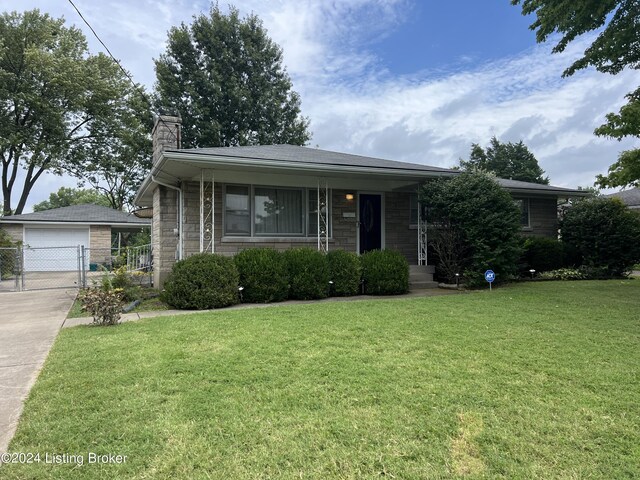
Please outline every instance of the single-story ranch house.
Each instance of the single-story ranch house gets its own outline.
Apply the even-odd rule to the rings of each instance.
[[[371,249],[389,248],[403,252],[410,264],[427,266],[426,227],[421,224],[418,214],[417,188],[428,178],[457,175],[459,171],[418,164],[413,164],[288,145],[180,149],[180,118],[171,116],[157,118],[153,132],[153,167],[137,193],[135,203],[142,207],[153,207],[152,238],[154,253],[154,284],[160,288],[176,260],[200,252],[213,252],[231,255],[245,248],[263,246],[281,249],[299,246],[310,246],[322,250],[341,249],[362,253]],[[544,185],[501,179],[501,183],[521,205],[523,234],[557,237],[557,198],[585,195],[580,191]]]
[[[73,271],[78,269],[77,252],[72,249],[59,248],[82,246],[89,249],[90,263],[101,263],[105,256],[110,256],[112,233],[135,233],[150,226],[151,220],[102,206],[90,204],[83,204],[52,209],[38,212],[9,216],[0,218],[0,227],[7,232],[14,241],[22,243],[25,247],[24,262],[25,271]],[[47,255],[35,254],[34,249],[49,249],[58,248],[58,254]]]

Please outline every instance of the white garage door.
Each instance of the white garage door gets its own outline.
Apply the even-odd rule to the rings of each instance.
[[[25,234],[24,265],[25,271],[72,271],[78,269],[78,262],[77,245],[89,246],[89,228],[47,228],[25,227]]]

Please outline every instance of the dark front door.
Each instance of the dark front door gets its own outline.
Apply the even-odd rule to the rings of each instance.
[[[361,254],[372,250],[381,249],[382,245],[382,225],[381,218],[382,206],[381,195],[377,194],[359,194],[359,233],[360,237],[359,244],[359,251]]]

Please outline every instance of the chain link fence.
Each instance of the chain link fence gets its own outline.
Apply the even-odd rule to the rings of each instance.
[[[11,247],[0,247],[0,292],[9,291],[19,291],[21,288],[21,265],[22,255],[19,248]]]
[[[100,284],[106,277],[118,274],[126,274],[134,285],[152,286],[153,274],[151,245],[118,249],[105,248],[107,249],[87,248],[81,245],[65,247],[4,247],[0,248],[0,292],[57,288],[81,288]]]

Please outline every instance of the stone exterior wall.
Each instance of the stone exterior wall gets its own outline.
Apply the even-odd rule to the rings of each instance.
[[[385,195],[385,248],[400,251],[407,259],[410,265],[417,265],[417,260],[418,233],[416,227],[411,228],[410,223],[410,194],[403,192],[387,192]]]
[[[154,286],[161,288],[165,280],[177,258],[178,244],[178,237],[173,230],[178,228],[177,216],[178,212],[177,191],[160,186],[154,190],[153,197],[153,218],[152,237],[154,269]]]
[[[11,238],[13,242],[23,242],[23,224],[13,224],[5,223],[7,224],[2,224],[1,229],[8,233]]]
[[[353,190],[348,192],[345,190],[332,190],[332,207],[333,235],[334,243],[330,245],[330,249],[339,249],[357,253],[358,249],[357,240],[358,229],[357,214],[357,201],[355,195],[353,200],[346,200],[346,193],[353,193]],[[345,214],[350,215],[355,214],[355,216],[344,216]]]
[[[90,243],[89,248],[89,263],[108,263],[111,256],[111,226],[107,225],[90,225],[89,240]]]
[[[523,235],[532,236],[539,236],[553,238],[558,238],[558,228],[557,201],[555,197],[549,198],[541,198],[531,197],[529,200],[529,212],[530,226],[522,231]]]
[[[174,231],[178,226],[177,218],[178,208],[177,191],[163,186],[157,186],[153,193],[153,211],[152,236],[154,271],[154,286],[161,289],[164,281],[176,260],[178,247],[178,238]],[[152,160],[154,167],[158,162],[165,149],[180,148],[181,128],[180,130],[181,118],[176,116],[164,116],[156,119],[152,134],[152,145],[153,149]]]

